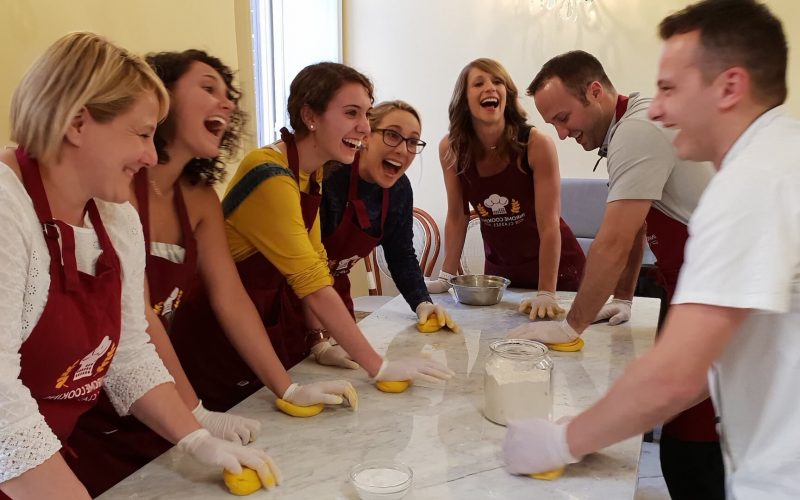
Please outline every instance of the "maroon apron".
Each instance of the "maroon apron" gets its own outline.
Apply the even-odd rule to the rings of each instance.
[[[329,268],[334,280],[333,286],[355,320],[354,307],[350,291],[349,273],[353,265],[361,259],[366,258],[369,254],[378,244],[382,236],[389,205],[389,189],[383,189],[381,212],[381,223],[379,235],[375,238],[365,231],[371,227],[368,212],[364,202],[358,198],[358,185],[360,177],[358,165],[360,157],[356,156],[351,172],[347,204],[340,223],[330,235],[322,239],[327,255]]]
[[[670,303],[675,291],[681,266],[683,262],[684,250],[688,235],[687,225],[669,217],[655,207],[651,207],[646,218],[647,228],[647,240],[651,250],[656,257],[657,277],[658,282],[664,287],[666,294],[665,300]],[[711,442],[719,440],[716,430],[716,415],[710,397],[697,405],[681,413],[672,420],[664,425],[662,430],[664,434],[683,441],[706,441]]]
[[[521,160],[522,169],[518,168],[516,159],[514,155],[505,169],[499,173],[488,177],[480,177],[474,165],[468,166],[460,176],[465,214],[469,214],[469,203],[474,207],[479,217],[485,255],[484,273],[506,277],[511,280],[511,286],[536,289],[539,285],[539,234],[535,214],[535,195],[533,187],[533,173],[527,159],[527,154],[523,154]],[[561,248],[556,290],[577,291],[584,270],[585,256],[576,238],[564,220],[560,218]],[[530,127],[525,127],[520,132],[519,141],[527,144]]]
[[[174,183],[174,204],[181,228],[185,253],[184,261],[180,263],[172,262],[162,257],[156,256],[151,254],[148,176],[146,170],[142,170],[134,177],[135,189],[144,236],[147,256],[146,269],[151,305],[169,334],[172,319],[179,306],[184,295],[190,286],[197,272],[197,244],[179,182]]]
[[[191,290],[174,320],[172,336],[173,344],[192,385],[206,407],[213,410],[225,411],[258,390],[262,384],[227,339],[210,306],[207,294],[201,287],[197,286]],[[310,347],[305,334],[306,328],[301,303],[280,271],[259,252],[236,264],[239,276],[267,331],[274,350],[287,370],[308,356]],[[312,178],[310,193],[300,193],[303,218],[306,230],[310,232],[317,215],[321,198],[319,186]],[[287,148],[290,169],[299,184],[299,159],[293,135],[282,128],[282,138]],[[269,218],[275,214],[265,214]]]
[[[21,147],[16,152],[25,186],[42,226],[50,257],[50,284],[46,304],[38,322],[20,349],[20,380],[30,391],[47,423],[68,451],[67,441],[79,417],[96,403],[108,367],[118,346],[121,328],[121,270],[119,260],[102,222],[94,200],[89,200],[86,208],[99,241],[102,252],[96,263],[94,276],[77,271],[74,234],[70,225],[53,219],[37,162],[26,154]],[[0,498],[8,498],[1,493]]]
[[[104,393],[99,396],[98,404],[79,419],[69,442],[70,446],[77,454],[77,459],[69,459],[68,463],[93,496],[97,496],[171,448],[172,444],[153,431],[133,416],[120,417]],[[191,284],[197,268],[197,245],[192,230],[185,203],[178,182],[174,186],[174,203],[181,227],[185,251],[184,263],[174,263],[164,258],[152,255],[150,251],[150,222],[147,170],[141,169],[134,178],[134,184],[140,220],[142,224],[146,251],[146,269],[151,305],[169,334],[173,313],[179,306],[183,295]],[[104,474],[96,474],[99,469]]]
[[[685,244],[688,238],[687,225],[666,215],[652,205],[646,217],[648,245],[656,258],[656,278],[666,291],[665,299],[669,304],[675,291],[679,275],[683,262]],[[675,418],[663,426],[663,434],[685,441],[718,441],[715,422],[716,416],[711,400],[707,399],[699,404],[681,413]],[[628,96],[619,95],[616,108],[616,120],[619,121],[627,110]]]

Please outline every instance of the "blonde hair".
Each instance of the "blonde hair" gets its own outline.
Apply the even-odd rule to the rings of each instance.
[[[103,37],[90,32],[75,32],[64,36],[50,46],[44,54],[38,58],[24,76],[13,94],[10,113],[11,139],[25,148],[29,155],[42,161],[55,161],[59,159],[63,139],[72,120],[84,107],[97,122],[105,123],[128,110],[139,96],[147,92],[153,92],[159,103],[159,121],[165,117],[169,108],[168,94],[160,80],[143,59],[113,44]]]
[[[368,115],[370,126],[373,129],[377,128],[383,119],[390,113],[396,110],[404,111],[410,113],[417,121],[421,125],[421,119],[416,109],[406,102],[401,100],[393,100],[379,103],[369,110]]]

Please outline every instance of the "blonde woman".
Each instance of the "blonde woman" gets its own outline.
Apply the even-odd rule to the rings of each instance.
[[[417,154],[421,153],[427,143],[421,139],[421,122],[418,112],[406,102],[397,100],[380,103],[370,110],[369,117],[371,131],[364,142],[364,146],[353,164],[333,167],[326,173],[320,215],[322,226],[322,240],[327,254],[330,271],[334,279],[334,287],[352,315],[354,311],[350,291],[349,271],[354,263],[367,256],[377,245],[382,245],[393,280],[411,309],[416,312],[418,323],[423,325],[434,313],[440,326],[458,330],[445,308],[432,303],[413,246],[413,191],[405,173]],[[311,349],[319,363],[347,367],[357,367],[340,348],[323,339]],[[312,322],[312,328],[322,327]]]
[[[278,473],[265,453],[211,437],[182,402],[166,369],[148,342],[144,312],[144,245],[136,211],[126,202],[133,174],[157,162],[151,134],[168,109],[167,92],[145,62],[92,33],[74,33],[61,38],[36,61],[15,91],[11,104],[11,136],[20,146],[0,153],[0,276],[0,322],[5,326],[0,333],[0,493],[15,498],[90,498],[85,488],[72,472],[59,452],[68,438],[78,417],[92,407],[103,387],[120,413],[131,413],[204,464],[238,470],[241,464],[257,469],[261,475]]]

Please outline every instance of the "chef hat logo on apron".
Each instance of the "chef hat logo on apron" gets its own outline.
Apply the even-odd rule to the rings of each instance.
[[[509,198],[496,194],[491,194],[488,198],[484,200],[484,205],[488,208],[492,210],[493,215],[503,215],[507,214],[506,207],[509,202]]]

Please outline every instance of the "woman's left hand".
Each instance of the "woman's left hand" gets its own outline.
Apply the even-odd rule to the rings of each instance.
[[[460,328],[454,321],[450,315],[444,307],[440,305],[425,301],[419,304],[416,309],[416,313],[418,318],[418,324],[421,325],[425,324],[428,320],[431,314],[435,314],[437,318],[440,327],[446,327],[456,333],[460,333]]]
[[[357,369],[360,367],[345,350],[339,345],[332,345],[328,340],[324,340],[311,347],[311,352],[314,356],[318,364],[329,366],[333,366],[351,369]]]

